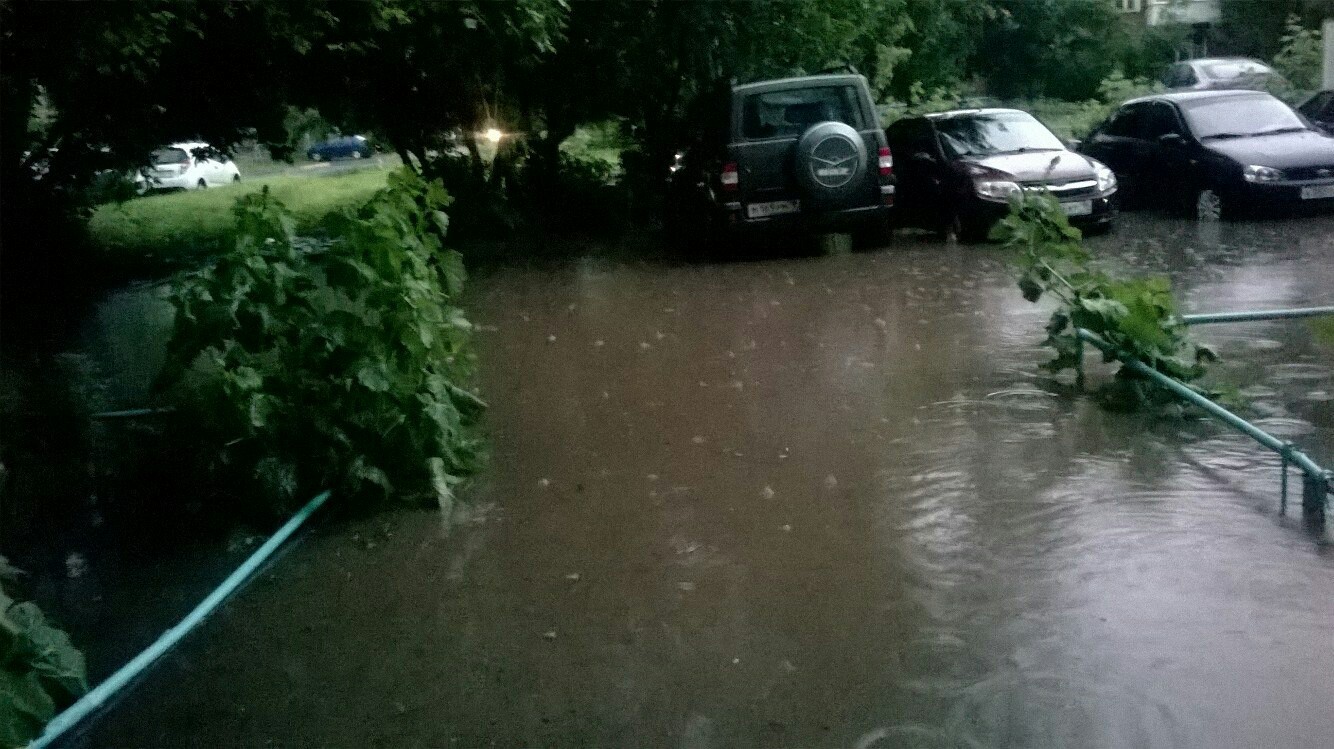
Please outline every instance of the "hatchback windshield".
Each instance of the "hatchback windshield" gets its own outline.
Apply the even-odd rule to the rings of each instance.
[[[936,126],[946,150],[954,157],[1043,150],[1064,150],[1063,143],[1041,123],[1025,112],[1005,112],[992,114],[955,117],[936,121]]]
[[[1293,130],[1306,130],[1306,126],[1297,114],[1285,104],[1269,95],[1260,94],[1253,96],[1230,97],[1208,100],[1183,106],[1184,115],[1192,133],[1199,139],[1212,138],[1241,137]]]
[[[749,139],[757,139],[800,135],[813,124],[829,121],[838,121],[862,130],[855,90],[850,86],[823,86],[814,88],[765,92],[748,96],[743,106],[743,135]]]
[[[177,164],[188,160],[187,154],[182,149],[168,148],[155,150],[152,155],[152,163],[156,165]]]

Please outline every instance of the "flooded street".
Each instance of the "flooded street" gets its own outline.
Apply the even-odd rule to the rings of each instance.
[[[95,727],[87,746],[574,747],[1321,747],[1334,735],[1334,564],[1326,534],[1303,527],[1298,492],[1280,517],[1278,458],[1213,421],[1113,414],[1038,371],[1048,307],[1023,301],[1001,250],[901,235],[893,248],[847,255],[708,264],[588,259],[544,267],[492,270],[473,280],[469,306],[478,336],[492,457],[453,515],[405,510],[349,524],[327,524],[305,538],[189,639]],[[1089,243],[1114,268],[1171,275],[1190,313],[1334,304],[1334,217],[1208,226],[1130,213],[1115,233]],[[1315,341],[1304,321],[1198,327],[1224,358],[1213,376],[1245,393],[1250,417],[1327,465],[1334,461],[1334,350]],[[1093,386],[1113,371],[1089,360]]]

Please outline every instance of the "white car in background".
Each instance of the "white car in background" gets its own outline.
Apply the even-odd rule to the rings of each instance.
[[[154,150],[149,166],[140,170],[134,177],[136,191],[141,194],[158,190],[191,190],[226,185],[242,181],[239,170],[234,161],[220,151],[203,142],[181,142]]]

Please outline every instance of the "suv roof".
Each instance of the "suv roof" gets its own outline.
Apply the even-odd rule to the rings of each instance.
[[[866,79],[861,74],[825,74],[775,79],[735,85],[731,88],[734,93],[746,93],[763,90],[776,90],[794,88],[800,88],[814,85],[845,84],[855,84]]]

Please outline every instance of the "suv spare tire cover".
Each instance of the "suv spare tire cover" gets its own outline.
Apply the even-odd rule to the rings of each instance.
[[[795,150],[795,176],[810,199],[822,203],[837,203],[864,188],[862,177],[867,157],[865,144],[860,134],[846,123],[829,121],[813,125],[800,137]]]

